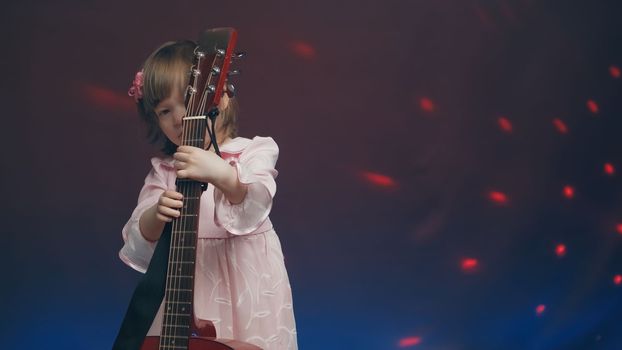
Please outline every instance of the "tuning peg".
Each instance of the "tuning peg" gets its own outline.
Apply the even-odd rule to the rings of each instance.
[[[233,84],[229,83],[227,83],[226,86],[226,92],[229,98],[233,98],[235,95],[235,88]]]
[[[240,59],[246,56],[246,53],[244,52],[237,52],[232,55],[233,60],[234,59]]]
[[[230,77],[235,76],[240,74],[240,71],[238,70],[233,70],[229,72],[228,72],[227,76]]]
[[[214,85],[208,85],[207,88],[208,91],[212,93],[215,92],[216,89]]]
[[[216,49],[215,52],[216,50],[216,54],[219,58],[220,57],[224,56],[226,52],[224,51],[226,50],[220,49]]]
[[[221,71],[219,67],[215,66],[213,68],[212,66],[212,71],[213,75],[217,76],[218,75],[219,75]]]

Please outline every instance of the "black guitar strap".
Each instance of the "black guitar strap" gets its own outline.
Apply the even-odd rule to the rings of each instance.
[[[139,350],[157,313],[164,297],[166,281],[171,234],[171,223],[168,223],[165,227],[161,236],[157,244],[153,255],[147,270],[139,282],[133,294],[125,316],[117,336],[113,345],[113,350]]]

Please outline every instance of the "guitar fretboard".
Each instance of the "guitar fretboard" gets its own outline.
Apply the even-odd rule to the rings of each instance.
[[[188,349],[190,328],[192,324],[195,264],[196,254],[196,245],[201,193],[202,195],[201,183],[187,179],[176,179],[176,190],[183,195],[183,206],[180,211],[180,217],[173,221],[168,266],[162,329],[160,339],[160,349]],[[184,120],[184,137],[181,144],[203,148],[205,133],[205,117],[201,118],[188,118]]]
[[[200,204],[200,198],[203,191],[201,183],[186,179],[176,179],[177,191],[184,196],[180,217],[174,220],[172,226],[164,306],[163,323],[160,339],[159,349],[170,349],[187,350],[189,341],[191,327],[193,326],[193,300],[197,234]],[[207,122],[206,113],[215,118],[218,112],[217,108],[228,74],[237,36],[236,32],[229,29],[208,30],[201,38],[195,52],[195,60],[190,72],[190,77],[185,99],[187,115],[183,120],[183,131],[182,144],[204,149]],[[213,145],[218,153],[217,144]]]

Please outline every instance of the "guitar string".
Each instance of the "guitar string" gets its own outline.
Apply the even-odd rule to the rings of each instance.
[[[195,250],[189,249],[183,249],[180,253],[180,259],[188,264],[182,264],[177,272],[177,285],[180,290],[179,294],[185,293],[188,294],[184,301],[189,301],[193,299],[193,289],[191,285],[192,279],[184,277],[195,275],[191,269],[195,268],[196,247],[196,231],[198,227],[198,210],[197,205],[200,201],[200,191],[197,182],[186,181],[184,186],[185,208],[186,213],[193,213],[194,216],[184,217],[185,222],[183,236],[185,240],[184,248],[187,247],[186,244],[191,243]],[[200,147],[202,119],[188,119],[189,124],[187,137],[191,138],[184,143],[191,146]],[[192,302],[183,305],[189,308],[182,313],[177,310],[177,315],[183,315],[181,320],[175,319],[189,329],[191,321],[190,316],[193,310],[188,309],[192,306]],[[195,93],[191,97],[193,103],[188,104],[187,116],[195,117],[200,115],[200,106],[195,105]],[[198,91],[197,88],[200,79],[194,79],[194,91]],[[201,65],[201,61],[199,58],[196,68],[199,69]]]
[[[185,223],[191,223],[193,228],[191,237],[187,237],[188,232],[184,232],[174,237],[177,246],[181,247],[181,251],[172,250],[172,261],[177,262],[178,268],[172,281],[172,291],[173,295],[168,295],[167,300],[179,300],[180,293],[192,293],[194,285],[194,280],[189,278],[182,280],[183,276],[195,275],[184,270],[195,267],[194,264],[180,264],[181,261],[189,262],[191,257],[194,262],[196,255],[196,251],[190,251],[180,244],[183,237],[190,238],[196,246],[198,222],[198,216],[194,216],[187,220],[186,216],[182,216],[180,220],[174,220],[173,224],[174,232],[179,231],[179,226],[188,227]],[[205,140],[205,135],[201,138],[201,134],[202,130],[209,130],[208,116],[204,119],[191,119],[182,121],[182,144],[195,145],[204,149],[204,145],[198,145],[200,139]],[[184,182],[182,188],[184,199],[185,212],[195,213],[200,206],[200,190],[190,182]],[[175,330],[179,330],[180,326],[178,317],[181,313],[177,309],[180,304],[176,302],[174,315],[169,315],[168,322],[165,322],[165,327],[172,328],[165,333],[170,334],[172,329],[175,336],[177,335]],[[191,94],[189,100],[186,116],[197,116],[199,113],[193,110],[195,94]],[[202,110],[204,115],[208,92],[207,89],[204,89],[197,109]],[[190,327],[191,320],[189,316],[182,321],[183,326]],[[213,123],[210,138],[215,135],[215,123]],[[213,70],[211,68],[207,81],[211,79],[213,74]],[[198,194],[197,198],[192,197],[192,200],[186,200],[193,194]],[[193,84],[196,92],[196,85],[198,79],[194,79]],[[216,58],[212,63],[212,68],[216,65]],[[200,68],[200,58],[196,66]],[[171,271],[171,265],[169,262],[169,276]],[[192,314],[193,310],[188,310],[187,313]],[[206,126],[201,126],[203,120]],[[178,274],[181,270],[185,273]],[[165,343],[160,345],[168,346]],[[166,283],[170,284],[171,280]],[[193,294],[189,297],[193,298]],[[173,322],[169,319],[173,318]]]
[[[197,116],[201,115],[206,118],[188,120],[193,127],[189,128],[192,142],[187,142],[196,147],[204,148],[204,144],[200,144],[205,142],[205,131],[208,123],[205,108],[205,104],[209,90],[202,86],[202,92],[199,105],[189,104],[189,116]],[[187,182],[185,188],[189,192],[183,195],[187,197],[192,196],[192,200],[186,200],[187,212],[197,214],[200,207],[200,198],[202,194],[198,182]],[[194,279],[190,278],[183,278],[183,276],[194,276],[194,272],[195,264],[183,264],[182,269],[187,270],[178,277],[179,281],[178,285],[189,294],[193,294],[194,288]],[[185,243],[192,243],[192,246],[196,247],[199,215],[189,217],[191,229],[183,233],[188,241]],[[184,249],[182,255],[185,262],[192,262],[196,263],[196,250],[188,249]],[[188,310],[182,314],[184,316],[182,321],[186,327],[190,328],[192,321],[191,316],[194,310]],[[213,69],[209,69],[209,74],[204,83],[206,86],[211,81],[213,73]],[[195,295],[188,295],[187,301],[191,301]],[[193,303],[189,302],[186,306],[193,307]],[[215,65],[215,59],[212,63],[212,67]],[[200,64],[196,66],[200,67]]]
[[[198,225],[198,213],[196,205],[200,200],[200,189],[198,189],[199,184],[194,181],[188,183],[187,189],[191,192],[192,200],[187,202],[189,212],[193,213],[195,216],[191,217],[191,229],[185,232],[189,245],[190,244],[195,248],[194,250],[188,249],[183,251],[184,259],[189,264],[184,264],[184,276],[193,276],[194,274],[191,269],[195,266],[193,257],[196,253],[196,240],[195,236]],[[189,309],[184,312],[184,322],[186,327],[190,328],[190,317],[192,304],[190,301],[194,298],[193,289],[188,286],[188,282],[191,278],[187,278],[181,282],[184,289],[189,291],[190,295],[186,299],[189,303],[185,304]],[[200,134],[196,131],[200,131],[201,119],[193,119],[191,132],[193,141],[191,142],[192,146],[199,147],[200,139]],[[192,110],[190,115],[195,116],[199,114],[197,110]],[[201,65],[197,65],[197,69],[199,69]],[[197,108],[193,103],[192,107]]]
[[[184,264],[181,262],[189,262],[188,255],[192,253],[187,249],[188,239],[192,240],[193,237],[189,237],[189,226],[193,228],[196,226],[196,222],[197,216],[183,216],[184,228],[179,237],[181,249],[178,256],[179,266],[176,272],[176,285],[179,291],[177,301],[181,301],[179,296],[185,293],[191,293],[184,283],[183,276],[188,276],[186,269],[193,264]],[[185,209],[184,214],[192,213],[196,215],[193,205],[196,200],[195,183],[190,181],[184,181],[183,192]],[[194,146],[197,138],[195,131],[198,119],[188,119],[184,131],[187,131],[184,145]],[[188,327],[188,331],[184,331],[184,336],[189,335],[189,328],[188,319],[185,315],[189,310],[182,313],[178,308],[176,311],[176,326],[180,325]],[[186,117],[193,117],[197,114],[193,107],[195,107],[195,95],[193,92],[189,100],[186,113]],[[196,91],[200,75],[193,78],[193,84],[192,88]],[[198,58],[195,69],[199,70],[201,63],[201,58]],[[184,303],[190,298],[183,298],[184,304],[184,309],[190,306]],[[181,307],[182,304],[177,303],[177,308]],[[180,326],[175,329],[179,330]]]
[[[188,225],[192,218],[185,216],[192,212],[189,208],[191,201],[189,190],[190,182],[183,180],[181,190],[183,197],[183,204],[181,222],[182,232],[178,231],[177,244],[178,248],[175,259],[177,267],[174,280],[175,288],[177,296],[175,299],[175,330],[179,331],[184,322],[180,318],[181,297],[183,287],[181,278],[182,274],[184,257],[186,253],[186,245],[181,243],[186,239],[186,233]],[[195,123],[195,119],[186,119],[184,122],[184,139],[181,145],[188,145],[192,146],[193,138],[193,128]],[[195,99],[194,94],[191,94],[187,108],[185,117],[194,116],[192,109]],[[196,88],[196,76],[193,80],[193,84],[192,88]],[[197,62],[197,68],[200,64],[200,58]],[[175,336],[179,335],[175,331]]]
[[[184,226],[185,220],[184,215],[177,220],[173,220],[171,233],[172,237],[171,242],[169,262],[167,272],[167,276],[171,276],[167,279],[166,300],[165,304],[166,308],[160,345],[166,347],[171,340],[171,336],[175,337],[178,329],[177,318],[179,304],[174,302],[179,300],[179,288],[178,277],[173,277],[174,272],[173,269],[182,266],[177,262],[179,261],[180,249],[184,250],[179,244],[180,237],[179,236],[179,228]],[[182,136],[181,145],[187,144],[189,131],[188,124],[191,121],[184,118],[188,116],[188,109],[182,119]],[[195,94],[191,94],[189,99],[188,106],[192,106]],[[182,193],[183,198],[181,202],[186,203],[187,193]],[[184,183],[179,183],[182,190],[186,187]],[[184,214],[184,208],[182,207],[179,213]]]
[[[202,115],[206,118],[193,120],[193,126],[192,130],[195,147],[204,149],[205,136],[205,132],[207,124],[207,119],[204,102],[207,98],[208,90],[203,86],[200,101],[191,115],[196,116]],[[193,182],[194,195],[196,199],[192,201],[192,208],[191,212],[198,214],[200,207],[200,198],[202,194],[199,183]],[[198,221],[200,216],[198,215],[191,218],[194,220],[189,238],[195,247],[198,237]],[[185,261],[191,261],[196,263],[196,250],[188,250],[184,251]],[[194,279],[188,278],[184,280],[185,282],[183,288],[193,293],[194,289]],[[194,310],[187,310],[188,317],[185,319],[187,323],[186,326],[190,327],[192,321],[191,316]],[[205,81],[206,86],[212,78],[212,69],[210,69],[209,74]],[[187,264],[183,266],[189,269],[195,269],[195,264]],[[185,276],[194,276],[194,270],[190,271],[186,271]],[[214,65],[216,60],[212,60],[212,68]],[[193,307],[192,301],[189,305]],[[191,295],[191,300],[195,297]]]

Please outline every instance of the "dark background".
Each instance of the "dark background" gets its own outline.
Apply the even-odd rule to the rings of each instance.
[[[622,349],[622,285],[614,279],[622,272],[621,140],[622,126],[622,8],[619,1],[454,0],[234,1],[23,1],[2,5],[2,106],[2,237],[2,349],[109,349],[139,275],[116,257],[122,243],[120,231],[134,207],[139,190],[157,149],[146,142],[144,129],[126,93],[137,69],[148,54],[166,40],[194,38],[207,27],[234,26],[240,31],[239,48],[247,52],[238,81],[241,136],[272,136],[280,146],[278,190],[271,218],[281,238],[292,285],[300,349],[421,349],[432,350],[543,349]],[[572,186],[573,196],[564,196],[564,186]]]

